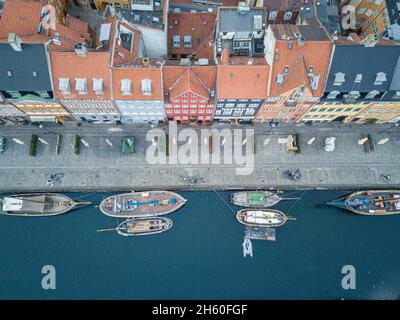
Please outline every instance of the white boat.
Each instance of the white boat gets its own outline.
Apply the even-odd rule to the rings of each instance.
[[[250,255],[251,258],[253,255],[252,243],[250,239],[245,237],[242,245],[243,249],[243,256],[246,257],[248,255]]]

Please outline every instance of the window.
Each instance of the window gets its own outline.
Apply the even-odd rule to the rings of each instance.
[[[288,73],[289,69],[288,67],[284,67],[284,69],[283,73]]]
[[[102,95],[104,93],[103,86],[103,79],[101,78],[93,78],[93,91],[98,95]]]
[[[178,35],[174,35],[173,38],[173,48],[180,48],[180,36]]]
[[[275,10],[271,10],[269,13],[269,20],[275,20],[278,12]]]
[[[372,90],[374,91],[369,92],[366,97],[366,98],[371,99],[376,97],[379,93],[380,92],[376,90]]]
[[[334,99],[341,93],[338,91],[333,91],[329,93],[327,97],[329,99]]]
[[[375,85],[383,85],[381,84],[384,84],[382,83],[387,81],[386,74],[382,72],[378,72],[376,76],[376,78],[374,84]]]
[[[36,91],[36,92],[40,97],[44,98],[48,98],[50,97],[47,91]]]
[[[59,78],[59,83],[58,90],[63,94],[70,94],[70,87],[69,78]]]
[[[147,96],[152,95],[152,80],[148,79],[143,79],[142,81],[141,79],[142,91],[142,95],[146,95]]]
[[[86,78],[76,78],[75,81],[76,81],[75,85],[75,89],[78,93],[79,94],[87,94],[87,85]]]
[[[17,91],[7,91],[8,94],[13,98],[20,98],[21,96],[21,94]]]
[[[33,77],[37,77],[37,71],[32,71],[32,73]]]
[[[284,83],[283,82],[283,75],[279,74],[276,76],[276,82],[280,84]]]
[[[192,37],[190,36],[184,36],[184,47],[187,48],[192,48]]]
[[[361,74],[357,74],[355,79],[355,83],[361,83],[363,75]]]
[[[131,86],[131,80],[129,79],[122,79],[121,82],[121,93],[123,96],[130,95],[131,95],[132,91]]]
[[[358,14],[361,15],[365,13],[366,12],[366,8],[364,7],[363,7],[359,9]]]
[[[335,76],[334,84],[335,86],[339,86],[343,84],[345,81],[345,74],[340,72],[338,73],[336,73]]]
[[[289,12],[285,12],[284,19],[285,20],[290,20],[292,16],[292,12],[288,11]]]

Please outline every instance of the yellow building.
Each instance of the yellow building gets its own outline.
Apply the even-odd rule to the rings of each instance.
[[[30,117],[31,122],[63,122],[66,120],[73,120],[73,117],[54,99],[42,99],[32,95],[27,95],[21,97],[17,99],[11,100],[10,103],[16,107],[25,114]]]
[[[108,5],[112,5],[116,7],[118,7],[130,9],[131,5],[130,6],[131,1],[129,0],[68,0],[76,6],[78,6],[82,8],[86,8],[97,9],[101,11]]]
[[[299,120],[304,122],[308,121],[317,122],[323,122],[340,121],[344,123],[347,123],[351,121],[359,114],[364,110],[371,104],[368,102],[356,104],[344,104],[340,102],[324,102],[319,104],[314,105],[308,109],[305,113]]]
[[[370,34],[380,34],[390,25],[390,21],[387,6],[385,0],[353,0],[349,3],[355,8],[356,16],[357,20],[360,25],[360,35],[364,37]]]
[[[400,121],[400,102],[387,102],[381,101],[383,102],[377,102],[371,103],[358,114],[354,117],[353,121],[357,123],[365,123],[367,119],[374,122],[379,123],[395,122]]]

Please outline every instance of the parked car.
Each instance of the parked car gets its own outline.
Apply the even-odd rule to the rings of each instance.
[[[3,153],[5,149],[5,139],[4,137],[0,137],[0,153]]]

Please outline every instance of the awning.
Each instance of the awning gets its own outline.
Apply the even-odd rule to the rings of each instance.
[[[30,118],[31,122],[56,122],[56,117],[54,116],[37,116],[35,117],[31,116]]]

